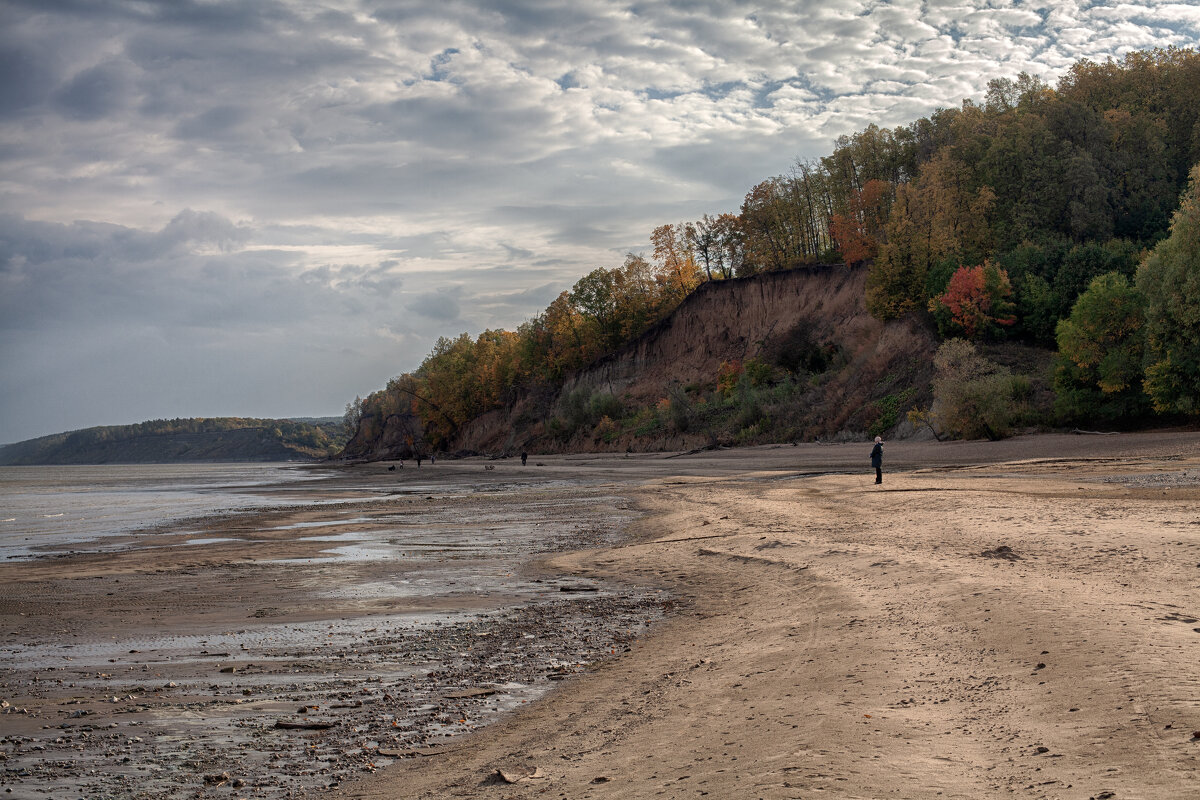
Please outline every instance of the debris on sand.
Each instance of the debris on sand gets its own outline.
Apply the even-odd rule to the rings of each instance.
[[[1023,558],[1010,547],[1006,545],[1000,545],[993,549],[983,551],[980,556],[986,558],[1000,559],[1010,561],[1016,561]]]
[[[496,769],[493,776],[508,784],[513,784],[527,780],[537,779],[545,777],[541,769],[535,766],[517,766]]]
[[[282,720],[277,720],[274,727],[278,729],[317,730],[326,730],[335,727],[338,723],[330,721],[294,722]]]

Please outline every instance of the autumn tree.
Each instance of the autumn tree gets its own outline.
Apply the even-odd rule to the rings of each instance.
[[[990,261],[986,261],[981,266],[961,267],[954,273],[944,294],[931,300],[929,308],[943,336],[961,335],[970,340],[994,337],[1017,321],[1013,313],[1015,306],[1011,300],[1011,286],[1006,272]]]
[[[927,271],[951,255],[966,263],[979,263],[990,251],[990,231],[988,213],[995,195],[988,186],[973,187],[969,168],[947,152],[942,152],[922,167],[918,181],[898,187],[887,226],[886,243],[880,247],[879,254],[868,278],[867,299],[868,310],[879,319],[888,319],[928,305],[924,290]]]
[[[654,259],[659,268],[659,281],[667,298],[681,299],[693,290],[700,282],[699,268],[696,263],[693,245],[696,235],[690,223],[676,225],[670,224],[662,225],[654,229],[651,235]]]
[[[858,263],[874,257],[884,233],[884,226],[891,194],[891,185],[885,181],[873,179],[865,184],[861,190],[852,190],[848,198],[845,211],[833,214],[830,223],[830,233],[844,260],[848,263]]]

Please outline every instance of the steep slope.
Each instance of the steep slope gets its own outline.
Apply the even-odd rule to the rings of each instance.
[[[867,268],[836,265],[820,266],[702,284],[676,311],[630,345],[572,375],[558,392],[526,392],[509,408],[486,414],[462,428],[457,441],[459,448],[487,452],[685,448],[707,444],[722,437],[711,427],[697,426],[695,430],[664,430],[644,437],[628,434],[598,439],[587,432],[566,437],[554,432],[553,420],[563,412],[564,399],[578,392],[608,394],[618,399],[624,408],[653,406],[681,387],[714,387],[721,365],[757,358],[774,363],[786,362],[798,347],[814,348],[829,356],[829,363],[814,371],[792,376],[806,388],[772,411],[776,417],[785,416],[791,439],[837,436],[860,436],[897,402],[913,403],[927,398],[932,356],[937,344],[929,331],[912,319],[884,324],[868,315],[863,302]]]

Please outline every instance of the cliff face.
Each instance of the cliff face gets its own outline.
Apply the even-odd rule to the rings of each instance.
[[[861,435],[879,417],[882,399],[906,392],[904,402],[925,400],[936,343],[930,332],[911,319],[884,324],[867,314],[864,303],[866,267],[821,266],[702,284],[679,308],[636,341],[574,374],[557,393],[528,393],[508,408],[491,412],[461,428],[458,447],[483,452],[513,452],[518,450],[659,449],[689,448],[711,442],[712,431],[665,432],[653,440],[624,438],[602,442],[585,437],[564,441],[548,434],[548,423],[562,407],[562,399],[579,390],[614,395],[630,406],[655,405],[677,386],[714,385],[721,364],[755,358],[779,360],[796,341],[795,331],[804,330],[803,340],[836,354],[836,362],[818,378],[796,407],[787,410],[796,438]]]
[[[374,419],[365,419],[361,421],[354,435],[341,453],[341,458],[350,459],[362,459],[372,461],[402,458],[409,458],[413,456],[413,442],[419,437],[420,421],[412,414],[394,414],[381,421]]]
[[[744,361],[760,354],[766,345],[801,323],[811,323],[814,337],[821,338],[849,333],[848,328],[860,329],[853,335],[877,336],[882,325],[865,313],[863,305],[866,271],[838,265],[762,274],[747,278],[703,283],[676,311],[628,347],[582,370],[564,385],[564,393],[582,387],[618,394],[629,394],[638,399],[663,396],[663,389],[674,383],[686,384],[701,380],[714,380],[721,362]]]

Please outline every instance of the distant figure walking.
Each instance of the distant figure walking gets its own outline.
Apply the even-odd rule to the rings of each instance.
[[[526,466],[528,457],[526,452],[522,451],[520,455],[522,466]]]
[[[422,463],[422,457],[419,453],[416,457],[417,463],[418,468],[420,468]]]
[[[870,455],[871,464],[875,469],[876,477],[875,484],[882,484],[882,460],[883,454],[881,437],[877,436],[874,441],[875,443]]]

